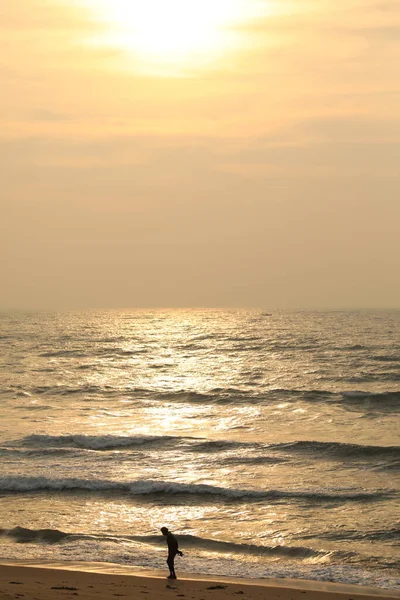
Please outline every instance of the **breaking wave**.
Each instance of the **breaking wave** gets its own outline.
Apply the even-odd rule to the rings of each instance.
[[[391,527],[393,528],[366,531],[362,531],[355,529],[350,530],[340,529],[333,531],[328,531],[318,534],[317,538],[336,541],[350,540],[357,541],[365,541],[369,542],[374,541],[386,541],[399,543],[400,539],[400,527]],[[300,539],[313,539],[313,535],[300,536]]]
[[[66,538],[68,534],[56,529],[43,529],[33,530],[21,527],[16,527],[12,529],[0,529],[0,535],[9,537],[20,543],[37,542],[57,543]]]
[[[121,482],[109,480],[94,480],[71,478],[52,479],[43,477],[8,476],[10,477],[0,477],[0,492],[23,493],[41,491],[72,491],[95,492],[107,492],[111,491],[138,496],[156,495],[171,496],[189,494],[203,500],[209,497],[225,499],[250,501],[267,500],[274,502],[289,500],[302,500],[310,502],[317,502],[378,501],[392,497],[396,491],[388,490],[365,491],[361,490],[291,490],[258,490],[227,488],[205,484],[196,484],[149,480],[138,480],[130,482]]]
[[[185,548],[194,548],[213,552],[243,554],[262,556],[280,556],[296,558],[307,558],[327,555],[328,553],[301,546],[268,546],[253,544],[245,544],[221,541],[190,535],[180,535],[179,540]],[[21,527],[16,527],[12,529],[0,529],[0,535],[11,538],[20,543],[57,543],[67,540],[71,542],[76,540],[109,541],[119,542],[128,540],[151,545],[164,545],[164,541],[161,535],[121,536],[98,534],[68,533],[55,529],[32,529]]]
[[[59,435],[33,434],[24,438],[10,442],[7,448],[0,448],[0,453],[23,448],[28,449],[33,449],[44,454],[62,449],[75,449],[99,451],[108,451],[118,449],[147,449],[145,450],[176,448],[192,453],[201,453],[220,454],[223,461],[230,463],[247,463],[251,464],[288,461],[292,456],[301,455],[313,460],[344,460],[349,459],[359,461],[375,460],[374,468],[381,469],[397,469],[400,459],[400,446],[386,446],[355,444],[339,442],[298,441],[268,444],[257,442],[243,442],[232,440],[211,440],[186,436],[141,435],[135,436],[98,435],[69,434]],[[237,452],[233,455],[223,457],[222,453],[241,451],[242,455]],[[378,460],[385,461],[377,465]]]
[[[295,441],[297,442],[282,443],[269,446],[269,450],[275,450],[294,453],[308,453],[314,455],[319,454],[325,457],[340,458],[354,458],[365,459],[369,457],[391,457],[400,459],[400,446],[380,446],[333,442],[307,441]]]
[[[101,436],[91,435],[64,435],[56,436],[48,435],[32,434],[19,442],[19,445],[28,446],[40,447],[44,448],[49,447],[69,447],[82,448],[92,450],[110,450],[120,448],[126,448],[138,446],[152,445],[158,443],[165,445],[170,444],[182,438],[174,436],[121,436],[105,435]]]
[[[148,400],[175,403],[237,405],[243,404],[260,405],[283,401],[290,402],[322,403],[337,404],[357,410],[392,411],[400,410],[400,391],[372,392],[355,390],[351,391],[335,391],[312,389],[295,389],[277,388],[255,393],[251,390],[232,387],[219,387],[206,391],[177,390],[172,392],[156,392],[152,389],[147,389],[131,387],[115,387],[108,385],[97,385],[83,384],[76,387],[65,385],[54,385],[36,386],[29,390],[29,394],[66,397],[71,396],[95,397],[99,399],[119,399],[123,396],[138,401]],[[390,379],[397,380],[399,376],[395,371],[389,373],[369,374],[366,378]],[[77,369],[86,369],[95,368],[95,365],[79,363]],[[126,356],[132,355],[142,351],[121,350],[120,354]],[[18,394],[21,390],[10,388],[2,392]],[[151,364],[149,368],[161,368],[169,365]],[[255,386],[251,376],[246,386]],[[356,378],[357,383],[363,379]]]

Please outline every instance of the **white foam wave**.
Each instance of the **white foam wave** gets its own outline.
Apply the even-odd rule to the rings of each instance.
[[[231,499],[267,499],[271,501],[285,499],[301,499],[320,502],[333,501],[359,501],[378,500],[391,494],[391,490],[364,491],[360,490],[327,490],[323,489],[309,490],[258,490],[227,488],[211,485],[149,480],[138,480],[131,482],[104,480],[93,480],[74,478],[51,479],[44,477],[32,477],[17,476],[13,477],[0,477],[0,490],[6,492],[26,492],[44,490],[66,491],[71,490],[94,491],[102,492],[112,490],[135,495],[163,494],[167,495],[190,494],[202,497],[207,496],[218,496]]]

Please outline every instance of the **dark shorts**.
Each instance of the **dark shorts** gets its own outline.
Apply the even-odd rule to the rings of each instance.
[[[167,561],[168,565],[172,565],[174,564],[174,560],[177,553],[175,552],[171,552],[173,553],[169,553],[168,556]]]

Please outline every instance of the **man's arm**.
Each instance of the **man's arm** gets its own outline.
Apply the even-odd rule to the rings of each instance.
[[[176,545],[176,550],[177,554],[181,556],[182,558],[183,554],[179,549],[178,544],[178,543],[177,539],[175,537]]]

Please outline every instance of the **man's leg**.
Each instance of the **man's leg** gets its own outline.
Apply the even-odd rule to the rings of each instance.
[[[174,566],[174,561],[175,555],[173,554],[169,554],[168,557],[167,562],[170,572],[170,578],[176,578],[176,576]]]

